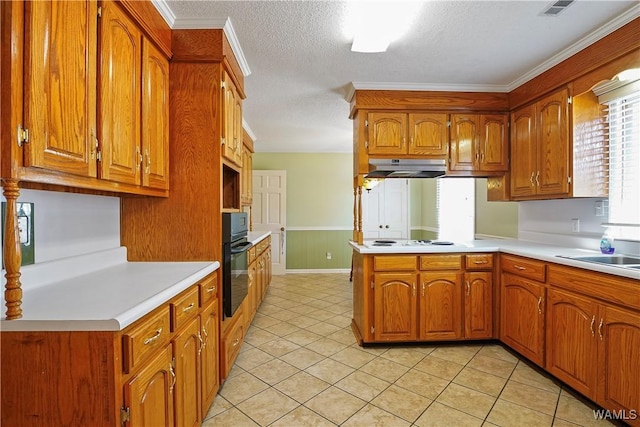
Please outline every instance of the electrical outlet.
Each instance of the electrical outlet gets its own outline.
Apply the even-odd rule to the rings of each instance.
[[[332,255],[331,252],[327,252],[326,254],[326,258],[327,260],[331,260],[332,259]]]
[[[572,232],[580,232],[580,219],[575,218],[573,219],[572,220]]]
[[[605,209],[606,209],[604,200],[597,200],[595,203],[595,216],[597,217],[601,217],[605,216]]]

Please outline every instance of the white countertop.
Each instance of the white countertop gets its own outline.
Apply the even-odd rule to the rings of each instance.
[[[459,253],[488,252],[499,252],[522,256],[574,267],[636,279],[640,280],[640,270],[593,263],[563,258],[558,256],[580,256],[601,255],[600,251],[596,251],[536,243],[526,241],[507,239],[490,239],[486,240],[477,240],[446,246],[434,246],[430,245],[408,246],[401,245],[395,246],[381,246],[371,247],[366,245],[359,245],[352,241],[348,243],[361,254],[378,254]]]
[[[262,240],[270,235],[271,235],[271,231],[252,231],[248,233],[247,240],[255,245],[256,244]]]
[[[217,269],[221,266],[218,261],[204,262],[126,262],[126,247],[25,267],[20,281],[23,286],[22,308],[23,318],[15,320],[6,320],[6,307],[2,298],[2,317],[0,328],[4,331],[38,331],[121,330]]]

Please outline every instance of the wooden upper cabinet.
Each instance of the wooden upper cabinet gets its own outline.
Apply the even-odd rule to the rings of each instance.
[[[155,45],[145,38],[143,41],[142,80],[142,150],[143,154],[142,185],[149,187],[164,189],[169,189],[169,67],[168,60]]]
[[[101,132],[100,136],[101,150],[100,177],[111,181],[160,189],[169,189],[168,147],[169,141],[169,99],[169,70],[167,57],[153,43],[144,36],[135,22],[113,2],[105,1],[102,7],[100,39],[100,116]]]
[[[371,155],[402,155],[407,153],[406,141],[407,133],[408,118],[406,113],[374,112],[368,114],[367,124],[368,130],[368,153]]]
[[[368,140],[368,154],[399,157],[407,156],[412,157],[438,157],[442,158],[446,156],[448,141],[447,114],[439,113],[408,113],[386,112],[370,112],[367,116]]]
[[[25,47],[24,116],[23,127],[29,130],[29,143],[25,145],[24,165],[90,177],[96,177],[96,97],[97,5],[96,1],[59,1],[55,2],[29,1],[24,3],[26,8],[25,27],[26,38]]]
[[[536,136],[535,131],[535,105],[529,105],[514,112],[511,117],[511,161],[510,176],[511,181],[510,185],[512,197],[523,197],[535,194],[535,172],[537,165]]]
[[[446,156],[448,144],[447,114],[431,113],[426,113],[422,114],[418,113],[408,115],[409,125],[409,141],[408,154],[412,154],[424,156],[433,156],[442,157]]]
[[[227,72],[223,71],[222,78],[223,96],[222,103],[223,111],[222,115],[223,119],[222,127],[221,142],[223,146],[222,154],[228,160],[239,166],[242,166],[242,140],[243,136],[242,127],[242,99],[236,88],[235,84]]]
[[[451,121],[450,154],[449,171],[457,171],[472,172],[470,176],[486,175],[488,173],[505,173],[508,169],[508,159],[507,116],[498,114],[494,115],[481,115],[451,114]]]
[[[518,109],[512,114],[511,125],[511,196],[518,199],[534,198],[567,197],[570,193],[570,140],[568,116],[569,112],[568,89],[563,89],[544,98],[534,104]]]
[[[140,119],[142,35],[135,23],[113,2],[104,2],[102,8],[100,39],[101,47],[100,81],[101,165],[101,178],[129,184],[137,184],[141,182],[142,153],[140,147]]]
[[[536,174],[536,181],[538,194],[551,195],[557,194],[562,195],[569,193],[569,160],[570,160],[568,111],[569,107],[568,98],[568,92],[566,89],[549,96],[538,102],[537,107],[537,120],[536,124],[538,149],[538,170]]]

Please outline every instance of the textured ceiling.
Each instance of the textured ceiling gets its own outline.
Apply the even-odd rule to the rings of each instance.
[[[640,6],[637,1],[578,0],[556,17],[540,16],[550,1],[424,1],[403,38],[391,43],[386,53],[368,54],[350,52],[351,39],[345,30],[349,21],[350,4],[340,1],[212,1],[156,0],[156,5],[173,28],[213,28],[215,23],[230,17],[238,41],[250,70],[245,82],[244,119],[255,136],[257,152],[352,152],[352,124],[348,117],[348,103],[345,99],[354,85],[359,88],[396,88],[438,90],[495,91],[507,92],[640,15]]]

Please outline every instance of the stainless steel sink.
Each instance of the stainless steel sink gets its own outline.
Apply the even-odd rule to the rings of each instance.
[[[574,257],[564,256],[559,256],[565,258],[575,260],[608,265],[629,268],[640,268],[640,257],[634,257],[622,255],[596,255],[594,256],[578,256]]]

